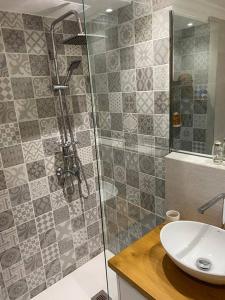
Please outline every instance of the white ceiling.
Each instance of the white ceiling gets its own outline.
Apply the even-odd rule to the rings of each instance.
[[[14,12],[25,13],[46,16],[53,17],[57,17],[72,9],[76,10],[82,14],[83,10],[83,5],[82,0],[68,0],[70,1],[64,0],[0,0],[0,10]],[[103,13],[108,8],[117,9],[130,3],[132,0],[84,0],[85,16],[89,18],[95,17],[99,14]]]

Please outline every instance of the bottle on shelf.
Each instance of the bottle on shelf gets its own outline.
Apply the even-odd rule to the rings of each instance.
[[[213,147],[212,151],[213,161],[214,163],[220,165],[218,164],[222,164],[223,160],[223,150],[222,143],[219,141],[215,141]]]

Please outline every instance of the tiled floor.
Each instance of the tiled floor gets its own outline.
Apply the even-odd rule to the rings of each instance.
[[[96,294],[101,290],[107,291],[104,253],[102,253],[66,277],[34,298],[34,300],[65,300],[70,299],[89,300]],[[113,300],[118,300],[117,287],[116,276],[114,272],[108,269],[108,273],[110,294]],[[108,251],[106,251],[107,260],[114,255]]]

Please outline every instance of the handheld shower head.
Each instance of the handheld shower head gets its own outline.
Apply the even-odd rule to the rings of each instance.
[[[68,84],[70,80],[74,70],[78,68],[81,62],[81,60],[75,60],[73,61],[72,61],[68,68],[66,78],[64,82],[64,85],[68,85]]]

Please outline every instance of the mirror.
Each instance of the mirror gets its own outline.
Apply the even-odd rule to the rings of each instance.
[[[214,141],[219,140],[223,142],[225,135],[225,1],[216,6],[207,0],[201,1],[201,9],[197,6],[200,2],[199,0],[192,1],[188,4],[182,0],[178,0],[174,10],[172,32],[173,32],[172,55],[171,62],[172,66],[171,95],[171,146],[173,150],[191,152],[211,155]]]

